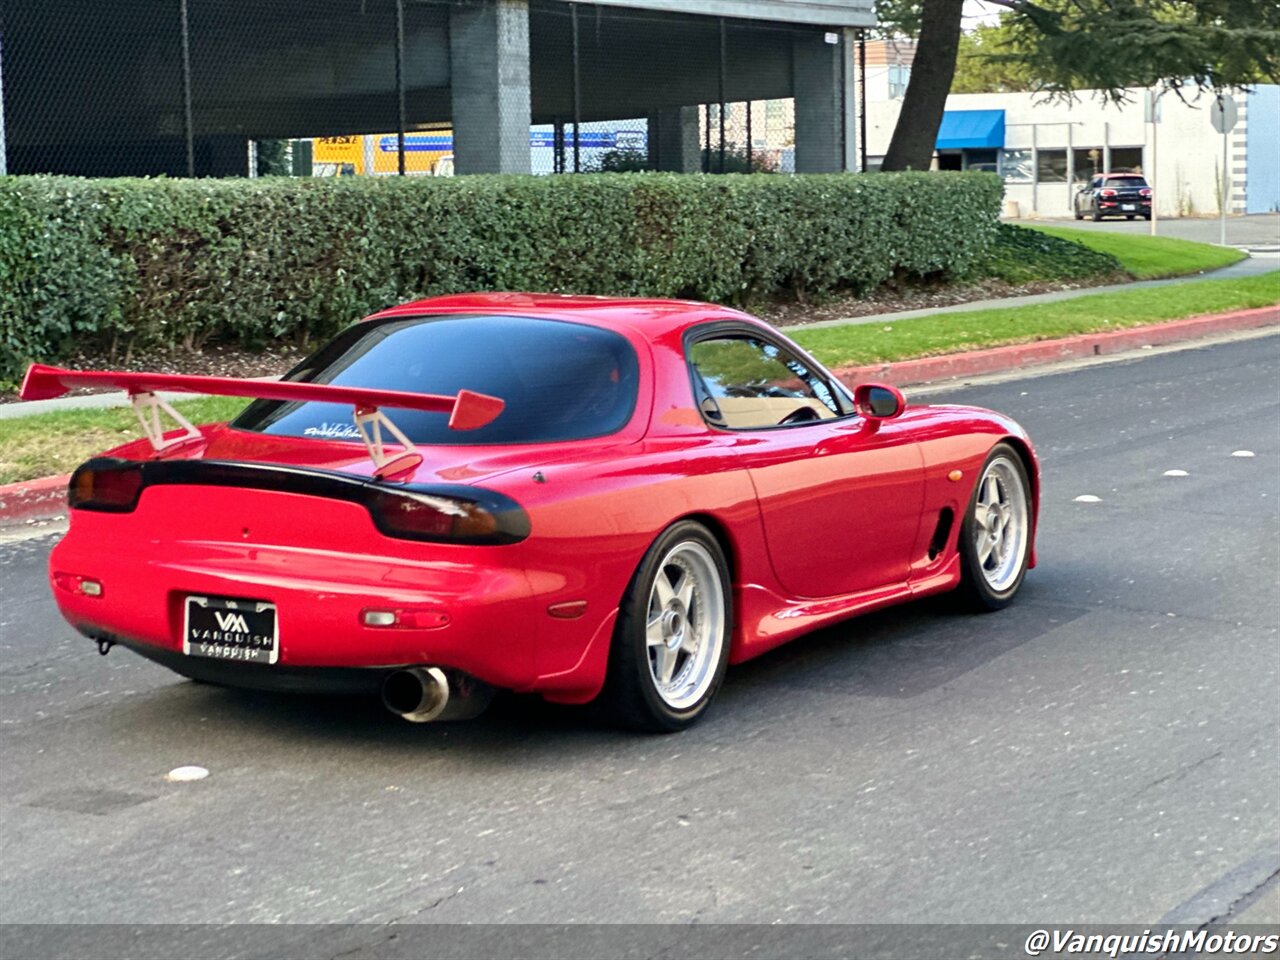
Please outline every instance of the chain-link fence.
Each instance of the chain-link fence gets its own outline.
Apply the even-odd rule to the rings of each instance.
[[[854,54],[856,27],[870,25],[870,0],[736,0],[732,3],[660,0],[142,0],[0,0],[0,89],[3,95],[3,160],[8,172],[90,175],[249,176],[286,174],[313,176],[444,175],[487,172],[555,173],[648,170],[713,173],[819,171],[857,168]],[[836,24],[813,23],[812,6],[839,14]],[[728,7],[776,17],[712,15]]]

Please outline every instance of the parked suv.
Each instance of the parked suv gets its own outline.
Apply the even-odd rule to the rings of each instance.
[[[1131,221],[1138,215],[1150,221],[1151,217],[1153,191],[1143,176],[1133,173],[1111,173],[1095,175],[1074,196],[1074,215],[1076,220],[1082,220],[1087,214],[1096,222],[1107,216],[1124,216]]]

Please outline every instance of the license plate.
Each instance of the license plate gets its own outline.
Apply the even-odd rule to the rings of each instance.
[[[1124,204],[1121,208],[1125,211],[1131,211],[1136,209],[1136,204]]]
[[[185,601],[183,632],[183,653],[192,656],[246,662],[273,664],[277,662],[279,649],[276,607],[273,603],[252,600],[196,596],[188,596]]]

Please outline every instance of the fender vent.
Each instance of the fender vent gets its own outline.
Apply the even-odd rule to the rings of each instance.
[[[941,510],[936,527],[930,542],[928,550],[928,557],[930,561],[936,559],[943,551],[947,545],[954,519],[954,512],[949,506]]]

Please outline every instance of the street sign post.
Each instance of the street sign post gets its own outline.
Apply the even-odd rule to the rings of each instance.
[[[1222,165],[1220,186],[1220,244],[1226,246],[1226,218],[1230,195],[1230,177],[1228,151],[1228,135],[1236,124],[1238,117],[1238,110],[1233,97],[1225,93],[1219,93],[1210,107],[1209,114],[1211,125],[1222,137]]]
[[[1144,123],[1152,124],[1150,160],[1150,169],[1145,171],[1148,183],[1152,190],[1151,215],[1149,219],[1150,235],[1155,236],[1157,232],[1159,194],[1156,181],[1157,171],[1157,149],[1158,127],[1161,117],[1160,99],[1166,90],[1158,92],[1147,90],[1144,97]]]

